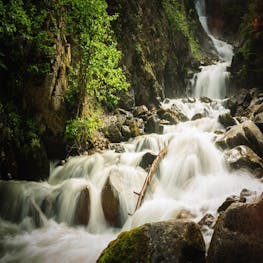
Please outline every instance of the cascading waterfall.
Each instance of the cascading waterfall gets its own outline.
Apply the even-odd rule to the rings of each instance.
[[[118,153],[109,150],[99,153],[70,158],[64,165],[52,165],[50,178],[45,182],[32,182],[0,181],[0,197],[2,201],[0,205],[0,262],[95,262],[100,253],[119,232],[150,222],[175,219],[185,210],[191,219],[197,222],[207,213],[216,215],[216,210],[229,195],[238,195],[244,187],[260,193],[263,188],[260,181],[252,177],[250,173],[245,171],[230,172],[225,164],[222,152],[215,147],[214,142],[216,135],[215,131],[225,131],[218,121],[219,114],[226,113],[223,100],[201,101],[198,97],[190,100],[180,99],[173,99],[164,101],[161,107],[166,108],[178,107],[189,120],[175,125],[165,125],[163,134],[153,134],[140,136],[129,142],[123,143],[124,153]],[[222,98],[225,94],[226,67],[230,62],[227,52],[218,53],[223,62],[219,62],[215,65],[205,67],[197,74],[195,96],[208,96],[212,98]],[[134,192],[139,192],[144,182],[147,172],[139,166],[145,153],[156,155],[167,145],[168,152],[160,164],[141,207],[134,213],[137,197]],[[201,23],[209,34],[203,11],[203,1],[197,1],[197,8]],[[203,234],[208,245],[211,236],[212,229]],[[203,118],[191,120],[197,113],[201,113]],[[109,200],[115,200],[107,207]],[[222,51],[229,44],[224,44]]]
[[[229,44],[223,41],[216,39],[211,33],[208,27],[207,23],[207,19],[205,9],[205,0],[196,0],[196,8],[199,18],[201,24],[203,28],[209,37],[212,41],[219,58],[219,61],[215,64],[201,67],[201,72],[195,74],[191,82],[193,87],[193,92],[196,97],[206,96],[210,98],[218,99],[225,98],[227,91],[227,87],[229,75],[229,72],[227,72],[227,68],[231,65],[233,54],[233,47]]]

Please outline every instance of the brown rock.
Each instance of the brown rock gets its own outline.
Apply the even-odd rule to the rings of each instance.
[[[114,175],[110,175],[106,181],[103,187],[101,194],[101,198],[102,206],[105,218],[108,223],[112,226],[116,227],[120,227],[122,225],[121,224],[120,203],[118,191],[116,187],[117,180],[114,180]]]
[[[157,116],[153,115],[151,115],[145,124],[145,132],[148,133],[162,133],[162,128],[160,124],[160,120]]]
[[[190,262],[201,263],[205,262],[205,246],[203,238],[198,225],[190,221],[177,220],[172,222],[162,222],[147,224],[129,231],[121,233],[116,240],[112,241],[106,249],[102,253],[97,262],[150,262],[157,263],[161,262],[166,263],[175,262]]]
[[[208,252],[207,262],[210,263],[234,262],[243,263],[251,263],[262,262],[263,256],[263,195],[257,202],[246,204],[237,203],[232,205],[223,213],[219,216]]]
[[[215,221],[215,217],[211,214],[209,214],[209,213],[205,215],[198,223],[198,224],[200,227],[207,226],[211,228]]]
[[[232,126],[237,124],[237,123],[233,117],[232,117],[230,113],[227,113],[219,115],[218,120],[224,127],[227,127]]]
[[[241,124],[232,126],[224,135],[216,141],[216,144],[220,147],[224,149],[227,148],[233,148],[239,145],[245,145],[249,147],[256,153],[261,157],[263,156],[263,135],[257,126],[250,120],[246,120]]]
[[[244,168],[249,170],[258,177],[262,177],[263,171],[263,162],[261,158],[253,151],[248,147],[244,145],[242,145],[236,147],[225,153],[225,158],[231,168],[237,169]]]
[[[83,189],[82,189],[79,194],[75,212],[75,215],[74,224],[79,225],[88,225],[90,216],[90,195],[88,187],[87,187]]]
[[[242,202],[242,203],[246,202],[246,198],[242,198],[237,196],[232,195],[234,196],[227,197],[225,201],[223,203],[218,209],[217,211],[218,213],[223,212],[232,204],[235,203]]]

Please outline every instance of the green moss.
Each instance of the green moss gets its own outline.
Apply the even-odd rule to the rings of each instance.
[[[149,262],[149,237],[147,236],[145,226],[142,226],[126,232],[121,233],[116,240],[112,241],[108,246],[102,253],[97,262],[100,263],[108,263],[112,262],[117,263],[129,262],[131,263],[138,262],[142,263]]]
[[[193,57],[199,60],[200,60],[201,57],[200,46],[196,40],[196,39],[194,35],[195,25],[193,19],[188,17],[184,3],[179,0],[163,0],[162,3],[168,19],[174,31],[180,31],[188,40],[191,52]]]

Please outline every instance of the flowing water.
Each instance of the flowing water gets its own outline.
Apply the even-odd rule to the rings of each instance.
[[[203,96],[207,96],[211,98],[219,99],[225,97],[227,93],[228,80],[229,76],[229,72],[227,72],[227,69],[231,64],[233,56],[233,47],[229,44],[225,42],[215,38],[211,33],[208,27],[207,23],[207,19],[205,9],[205,0],[196,0],[196,8],[199,18],[201,24],[203,28],[211,40],[218,55],[219,61],[215,64],[201,67],[201,72],[195,74],[192,80],[192,86],[194,86],[193,94],[197,97]]]
[[[218,116],[228,111],[224,108],[225,84],[227,76],[226,67],[230,62],[228,44],[222,42],[222,52],[218,51],[221,61],[214,65],[203,67],[201,72],[196,75],[195,96],[208,96],[214,100],[203,100],[196,98],[166,100],[162,105],[163,108],[177,108],[190,119],[175,125],[165,125],[163,134],[153,134],[140,136],[128,142],[123,144],[124,152],[118,153],[109,150],[99,153],[70,158],[64,165],[52,164],[50,178],[45,182],[36,183],[34,182],[0,181],[0,196],[1,200],[0,209],[0,262],[95,262],[100,253],[119,232],[150,222],[186,217],[198,222],[203,216],[209,213],[216,216],[216,210],[229,195],[239,195],[243,187],[260,193],[263,188],[262,183],[246,171],[229,171],[224,161],[223,152],[216,148],[214,143],[218,133],[225,130],[218,121]],[[139,166],[140,162],[146,153],[157,154],[167,145],[168,152],[160,163],[141,207],[134,214],[137,198],[134,192],[139,192],[144,182],[147,172]],[[105,218],[103,206],[109,200],[102,193],[105,189],[109,189],[109,181],[115,190],[115,195],[119,200],[119,205],[114,212],[120,227],[112,227]],[[203,26],[207,28],[201,8],[202,1],[197,1],[197,8]],[[207,229],[204,235],[207,245],[211,237],[212,230]],[[192,117],[200,112],[203,117],[199,119],[191,121]],[[213,40],[217,48],[217,40]]]

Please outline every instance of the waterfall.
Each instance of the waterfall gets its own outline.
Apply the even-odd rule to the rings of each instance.
[[[52,164],[50,177],[46,182],[6,181],[0,181],[0,249],[0,262],[84,262],[93,263],[108,243],[116,237],[119,232],[150,222],[181,218],[182,213],[186,213],[187,218],[197,222],[207,214],[217,215],[217,209],[229,195],[239,195],[243,187],[260,193],[263,188],[262,182],[255,178],[247,171],[230,171],[226,165],[222,153],[214,144],[217,132],[223,132],[224,128],[218,121],[218,115],[229,112],[224,107],[224,97],[226,93],[227,66],[231,64],[232,54],[232,47],[228,44],[215,38],[210,34],[206,21],[204,1],[198,0],[196,6],[201,24],[213,42],[220,59],[216,64],[200,68],[201,72],[195,75],[195,99],[171,99],[161,104],[165,110],[175,106],[190,120],[174,125],[164,125],[163,134],[151,134],[139,136],[128,142],[122,144],[124,152],[119,153],[109,150],[91,155],[85,155],[69,158],[64,165]],[[146,154],[156,156],[164,147],[168,147],[168,152],[162,160],[154,176],[140,209],[135,211],[137,196],[134,192],[139,192],[147,175],[147,171],[141,167],[141,162]],[[211,237],[212,229],[203,234],[207,245]],[[209,96],[211,100],[200,100],[199,96]],[[200,119],[191,120],[196,114],[202,114]]]
[[[208,27],[206,13],[205,0],[195,0],[196,8],[199,18],[199,20],[203,28],[211,40],[218,55],[219,60],[216,64],[207,66],[202,66],[200,72],[194,75],[193,79],[191,81],[194,91],[194,95],[197,97],[205,96],[216,99],[220,99],[225,97],[227,93],[227,88],[229,76],[229,72],[227,72],[227,68],[231,65],[233,54],[233,49],[232,45],[220,40],[215,38],[211,33]]]

